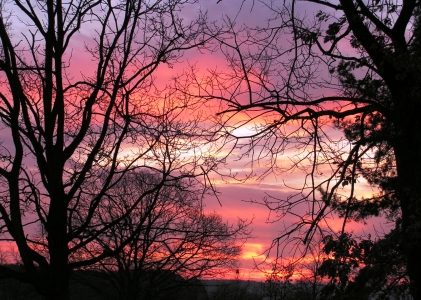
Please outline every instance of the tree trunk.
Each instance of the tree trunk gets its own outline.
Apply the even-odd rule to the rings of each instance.
[[[67,266],[67,259],[64,263],[55,265],[51,265],[51,267],[48,276],[49,286],[48,290],[45,290],[44,296],[46,300],[70,300],[70,293],[69,289],[70,273]],[[62,265],[63,267],[58,266]]]
[[[64,286],[59,287],[51,285],[51,290],[46,293],[48,294],[44,294],[44,298],[47,300],[70,300],[70,298],[69,287],[67,283],[67,288],[63,289],[61,288]],[[53,280],[53,282],[57,282],[59,280],[55,279],[57,280]]]
[[[51,199],[48,218],[47,220],[48,226],[47,230],[48,234],[47,238],[50,256],[50,267],[48,271],[48,280],[50,288],[45,295],[46,300],[69,300],[70,298],[69,290],[70,272],[68,264],[67,218],[67,203],[66,196],[63,192],[64,188],[62,187],[61,176],[58,174],[54,175],[56,179],[51,181],[53,186],[50,191]]]
[[[65,271],[56,272],[57,268],[50,267],[46,270],[41,269],[36,279],[35,278],[33,284],[38,294],[48,300],[70,300],[70,293],[69,286],[70,276],[70,272],[63,270]]]
[[[407,258],[407,270],[410,280],[410,285],[411,293],[415,300],[421,300],[421,112],[421,101],[414,93],[414,85],[410,86],[402,86],[400,94],[400,102],[394,101],[396,108],[396,137],[393,144],[395,154],[398,177],[398,195],[400,202],[402,214],[402,245]]]

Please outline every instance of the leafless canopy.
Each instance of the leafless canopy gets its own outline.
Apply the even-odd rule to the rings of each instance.
[[[177,283],[172,284],[175,274],[184,279],[184,287],[196,284],[195,280],[204,276],[215,278],[223,275],[237,266],[237,260],[241,252],[241,244],[248,235],[246,222],[240,220],[234,225],[223,222],[221,216],[215,213],[204,213],[200,191],[191,189],[191,183],[186,179],[166,183],[157,191],[146,196],[123,221],[111,227],[103,234],[97,237],[95,247],[86,247],[76,253],[82,257],[94,256],[104,250],[113,251],[132,237],[135,237],[116,255],[108,258],[90,267],[96,270],[115,287],[114,295],[115,299],[148,299],[160,295],[168,290],[174,289]],[[161,181],[155,174],[134,172],[123,179],[108,192],[109,201],[99,211],[95,218],[102,228],[109,224],[124,211],[145,192]],[[101,287],[95,286],[97,290],[104,291]],[[80,257],[75,257],[74,261],[80,261]]]
[[[134,240],[135,234],[124,236],[120,242],[90,255],[81,255],[85,249],[97,246],[100,238],[127,221],[132,214],[166,186],[182,182],[187,183],[192,190],[207,192],[207,175],[216,165],[211,144],[212,128],[203,122],[203,104],[171,89],[163,89],[166,85],[162,73],[181,61],[184,52],[190,49],[204,47],[208,40],[205,27],[206,15],[196,10],[194,19],[181,16],[184,10],[192,7],[194,0],[84,1],[16,1],[1,1],[0,26],[0,101],[1,137],[0,160],[0,219],[1,239],[15,241],[25,269],[23,274],[1,267],[0,276],[11,276],[32,283],[40,294],[49,299],[69,299],[68,281],[70,270],[97,263],[104,259],[115,255]],[[144,185],[135,198],[113,211],[106,210],[112,206],[114,190],[134,172],[154,173],[154,184]],[[43,234],[38,237],[33,234],[36,228]]]
[[[360,220],[373,215],[383,214],[398,222],[397,228],[403,228],[402,240],[408,260],[408,272],[411,279],[414,297],[421,297],[416,287],[421,283],[420,238],[421,193],[420,186],[421,154],[420,116],[421,67],[420,54],[420,4],[418,0],[382,1],[340,0],[336,1],[263,1],[253,1],[252,14],[264,6],[262,14],[268,16],[266,22],[255,26],[240,23],[237,19],[225,18],[224,25],[227,31],[219,40],[221,50],[227,61],[227,71],[217,69],[204,78],[195,78],[195,84],[189,95],[220,100],[223,106],[219,114],[225,116],[226,133],[236,147],[232,151],[241,160],[252,159],[250,165],[261,178],[274,174],[296,193],[280,199],[269,196],[260,202],[271,210],[275,221],[293,217],[297,221],[281,225],[281,233],[273,245],[281,256],[285,242],[308,242],[317,232],[335,234],[328,226],[331,213],[339,214],[344,219],[340,233],[344,234],[348,220]],[[362,198],[356,191],[365,181],[380,191]],[[299,171],[303,174],[303,184],[289,183],[286,174]],[[248,136],[235,134],[238,128],[248,128]]]

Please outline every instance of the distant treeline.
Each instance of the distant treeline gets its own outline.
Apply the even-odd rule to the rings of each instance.
[[[356,293],[351,293],[347,297],[337,292],[332,292],[329,284],[320,282],[313,282],[309,280],[295,280],[275,281],[267,279],[265,282],[249,281],[237,279],[233,280],[201,280],[195,279],[187,280],[174,272],[166,270],[146,271],[139,277],[139,274],[122,274],[91,270],[73,272],[71,279],[70,296],[72,300],[198,300],[301,300],[352,299]],[[44,300],[41,296],[37,293],[31,284],[22,282],[15,279],[0,279],[0,299],[15,300]],[[387,299],[406,300],[412,299],[408,290],[404,291],[391,291]],[[21,266],[15,265],[7,265],[16,271],[23,270]],[[370,299],[361,294],[361,300]],[[136,277],[136,281],[131,280]],[[137,278],[141,278],[138,282]]]

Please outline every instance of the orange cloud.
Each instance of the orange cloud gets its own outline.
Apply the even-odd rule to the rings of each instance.
[[[264,253],[266,245],[259,243],[245,243],[244,246],[243,254],[242,255],[242,259],[254,259],[252,260],[259,259],[264,259],[265,257]]]

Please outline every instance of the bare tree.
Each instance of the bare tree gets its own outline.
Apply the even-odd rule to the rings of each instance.
[[[321,1],[317,0],[284,2],[261,0],[268,16],[267,23],[259,27],[251,28],[228,18],[224,20],[227,32],[220,40],[221,49],[227,58],[228,70],[211,72],[206,80],[196,79],[195,89],[189,94],[208,99],[219,99],[226,105],[219,113],[226,116],[227,136],[232,138],[240,159],[252,158],[251,167],[266,168],[262,175],[273,174],[281,176],[293,171],[303,172],[303,185],[297,186],[285,183],[297,192],[281,200],[267,196],[263,204],[277,213],[276,217],[295,216],[297,221],[286,228],[272,246],[284,248],[283,242],[303,241],[305,245],[318,232],[327,232],[331,213],[339,214],[343,219],[341,234],[345,234],[348,220],[361,220],[370,216],[382,214],[390,218],[401,232],[401,246],[404,253],[414,299],[421,299],[421,257],[421,225],[421,154],[420,113],[421,109],[420,2],[416,0],[392,1],[367,1],[353,0]],[[380,189],[379,193],[360,199],[356,191],[360,180],[365,180]],[[235,136],[233,129],[248,127],[250,136]],[[287,154],[290,163],[279,160]],[[315,7],[314,11],[304,11]]]
[[[179,62],[185,50],[204,46],[207,42],[204,27],[207,18],[200,11],[195,19],[185,20],[180,15],[183,8],[195,4],[195,0],[121,1],[86,0],[74,1],[16,1],[1,1],[0,28],[0,80],[1,84],[0,99],[1,144],[0,155],[0,219],[1,239],[15,242],[25,270],[16,272],[6,267],[0,267],[0,274],[31,283],[39,293],[47,299],[69,299],[69,281],[71,270],[88,266],[115,256],[134,240],[137,232],[127,236],[117,245],[86,256],[79,255],[86,249],[96,247],[101,237],[125,222],[148,195],[155,195],[165,186],[184,178],[199,184],[205,181],[208,173],[215,165],[211,147],[203,147],[209,128],[198,126],[203,118],[201,106],[185,96],[168,90],[160,91],[156,72],[161,65],[172,67]],[[110,200],[108,193],[133,170],[150,170],[158,181],[144,189],[137,199],[113,212],[107,211],[107,221],[100,218]],[[34,235],[34,228],[41,228],[45,235],[38,238]]]
[[[187,179],[167,182],[153,193],[143,196],[145,192],[150,191],[162,181],[158,174],[150,173],[131,172],[107,193],[108,202],[103,204],[98,222],[109,229],[97,237],[96,248],[85,247],[78,255],[95,257],[97,252],[109,251],[113,252],[132,236],[133,238],[121,251],[91,267],[99,271],[99,275],[106,278],[114,288],[114,294],[100,286],[96,288],[107,293],[107,299],[165,299],[171,294],[173,298],[178,293],[197,287],[199,278],[221,275],[235,267],[241,251],[241,246],[248,234],[245,221],[240,220],[236,226],[223,222],[221,217],[215,213],[207,213],[203,212],[202,193]],[[122,222],[109,227],[113,219],[138,201],[139,196],[144,198]]]
[[[294,266],[291,264],[284,266],[274,265],[270,273],[266,275],[266,279],[265,284],[266,294],[270,300],[282,300],[289,299],[292,293],[292,277],[294,273]]]

